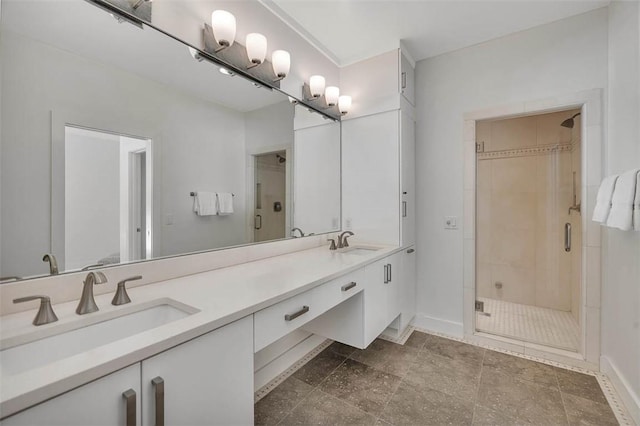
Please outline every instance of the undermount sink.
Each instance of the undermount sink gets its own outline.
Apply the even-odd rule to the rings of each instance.
[[[14,375],[105,345],[189,316],[199,310],[170,299],[161,299],[134,306],[129,306],[121,310],[92,315],[88,318],[64,324],[60,324],[45,330],[46,334],[25,343],[15,341],[22,336],[3,340],[0,344],[0,368],[3,375]]]
[[[372,253],[373,252],[380,250],[380,248],[374,247],[361,247],[357,246],[355,247],[351,247],[341,250],[341,253],[343,253],[363,256],[364,255],[368,255]]]

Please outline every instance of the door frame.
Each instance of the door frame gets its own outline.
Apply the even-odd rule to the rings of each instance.
[[[285,172],[285,230],[291,230],[291,221],[293,210],[293,206],[291,194],[293,178],[292,174],[293,148],[291,145],[274,145],[256,148],[247,151],[246,166],[246,215],[245,236],[247,243],[255,243],[254,230],[255,198],[255,180],[257,156],[285,151],[285,157],[286,155]],[[284,239],[290,238],[286,233]]]
[[[590,214],[593,210],[599,185],[602,178],[604,121],[603,116],[603,89],[594,89],[538,100],[521,102],[464,113],[463,120],[464,185],[463,218],[464,222],[463,251],[463,329],[465,339],[481,345],[489,345],[523,354],[599,371],[600,346],[601,229],[599,225],[591,221]],[[577,353],[476,331],[475,319],[476,279],[476,121],[491,119],[500,119],[548,113],[581,108],[582,178],[580,183],[581,201],[583,208],[581,217],[583,234],[581,251],[582,263],[580,305],[581,330],[580,345]]]

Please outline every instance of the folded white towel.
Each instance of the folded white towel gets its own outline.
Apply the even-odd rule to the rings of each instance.
[[[633,214],[633,218],[634,230],[640,231],[640,171],[636,178],[636,188]]]
[[[599,222],[605,225],[611,208],[611,201],[616,183],[619,176],[617,175],[612,175],[607,177],[602,181],[597,194],[596,205],[593,212],[592,221]]]
[[[612,199],[611,210],[607,219],[607,226],[620,229],[624,231],[633,229],[633,207],[636,190],[637,175],[640,169],[633,169],[621,174],[616,183]]]
[[[203,191],[199,191],[195,193],[194,204],[194,211],[197,215],[202,216],[216,215],[216,193]]]
[[[217,215],[229,215],[234,213],[233,204],[233,193],[217,193]]]

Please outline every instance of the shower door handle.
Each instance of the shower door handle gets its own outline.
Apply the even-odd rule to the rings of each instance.
[[[571,249],[571,224],[569,223],[565,223],[564,241],[565,245],[565,251],[570,253]]]

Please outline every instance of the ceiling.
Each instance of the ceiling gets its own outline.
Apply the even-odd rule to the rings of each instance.
[[[596,9],[608,5],[609,1],[579,0],[506,0],[500,1],[412,0],[260,0],[270,9],[297,30],[338,65],[343,66],[383,53],[398,47],[401,39],[412,56],[416,61],[469,46]]]

